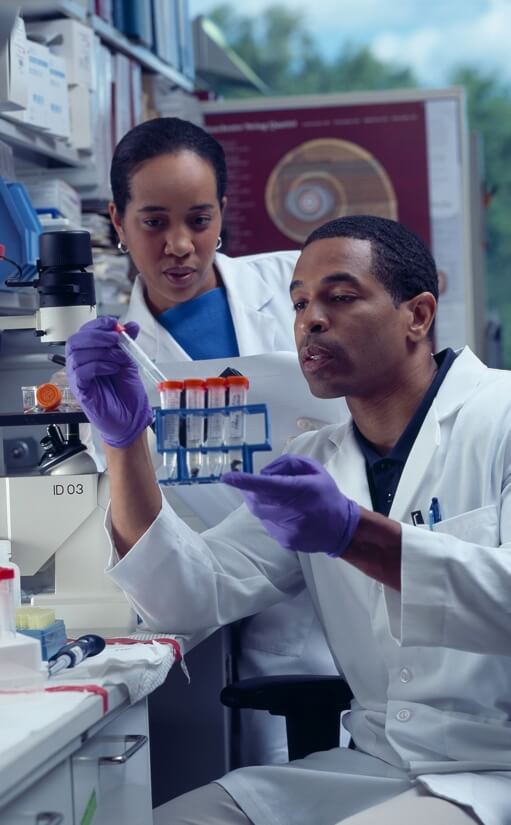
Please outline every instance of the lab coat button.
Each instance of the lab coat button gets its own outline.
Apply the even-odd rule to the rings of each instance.
[[[409,710],[407,709],[402,709],[398,711],[396,715],[396,719],[401,722],[406,722],[410,720],[411,714]]]
[[[412,678],[412,674],[409,668],[405,667],[403,667],[400,671],[400,681],[403,683],[408,683]]]

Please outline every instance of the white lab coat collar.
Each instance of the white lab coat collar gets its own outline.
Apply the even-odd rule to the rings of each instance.
[[[245,356],[258,354],[262,352],[270,352],[275,349],[276,319],[272,314],[264,311],[265,306],[271,302],[273,296],[269,284],[258,278],[254,278],[251,270],[243,260],[230,258],[219,253],[214,260],[226,289],[228,302],[232,317],[240,354]],[[247,271],[245,278],[239,276],[244,267]]]
[[[459,354],[449,371],[424,421],[410,453],[402,474],[389,515],[390,518],[407,521],[417,491],[420,486],[435,452],[441,442],[442,422],[457,411],[477,388],[487,372],[487,367],[466,347]],[[338,447],[326,465],[344,493],[369,509],[372,508],[365,467],[365,461],[354,436],[352,420],[329,433],[329,439]]]
[[[410,512],[415,509],[414,501],[432,460],[442,441],[442,424],[462,406],[478,387],[488,370],[466,346],[457,356],[442,384],[428,412],[408,457],[399,482],[389,515],[389,517],[401,521],[408,521]]]
[[[240,354],[245,356],[274,351],[277,321],[271,312],[265,312],[265,307],[272,301],[273,297],[270,285],[255,275],[253,269],[242,259],[233,259],[221,254],[216,254],[215,263],[224,284],[231,313]],[[173,360],[183,361],[190,360],[189,356],[167,331],[154,317],[147,306],[144,293],[143,275],[138,275],[134,283],[129,308],[123,320],[137,320],[141,327],[140,342],[150,358],[158,363]],[[243,271],[246,270],[246,278]]]

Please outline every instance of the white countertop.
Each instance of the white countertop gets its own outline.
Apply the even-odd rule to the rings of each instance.
[[[123,684],[104,687],[108,695],[108,711],[103,713],[103,697],[92,693],[57,693],[45,694],[44,701],[39,692],[23,694],[0,696],[0,720],[9,718],[23,709],[26,720],[25,729],[17,742],[2,748],[2,738],[5,744],[5,722],[0,721],[0,809],[24,789],[82,745],[87,737],[129,705],[128,690]],[[45,723],[35,731],[30,727],[30,711],[41,706],[43,700],[45,707]]]
[[[168,639],[158,639],[108,645],[102,653],[86,660],[76,667],[44,682],[40,690],[29,692],[0,693],[0,809],[60,762],[81,747],[86,740],[133,702],[142,699],[163,682],[176,658],[176,647],[165,643]],[[104,695],[85,690],[86,686],[99,687]],[[106,711],[104,705],[105,694],[108,701]]]

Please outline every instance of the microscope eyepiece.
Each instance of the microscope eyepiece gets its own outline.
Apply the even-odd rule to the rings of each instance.
[[[40,236],[38,268],[39,272],[52,268],[64,267],[71,270],[80,270],[92,264],[91,235],[85,230],[44,231]]]

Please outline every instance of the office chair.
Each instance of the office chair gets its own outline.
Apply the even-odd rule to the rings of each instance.
[[[315,751],[327,750],[339,746],[341,712],[348,709],[353,694],[345,680],[338,676],[314,676],[290,675],[282,676],[253,678],[231,683],[222,689],[220,696],[221,702],[228,707],[236,709],[256,709],[265,710],[274,715],[284,715],[286,724],[289,760],[300,759]]]

